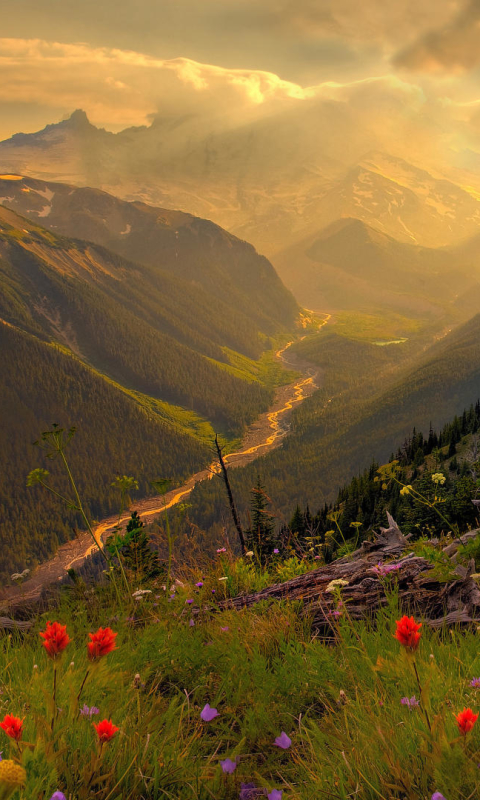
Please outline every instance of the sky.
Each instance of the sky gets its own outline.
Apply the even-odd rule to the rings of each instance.
[[[198,115],[232,124],[272,113],[285,106],[297,106],[320,94],[358,98],[363,112],[380,104],[385,111],[401,102],[403,114],[416,113],[440,128],[455,129],[455,136],[475,142],[480,126],[480,0],[262,0],[42,0],[16,0],[3,7],[0,46],[0,140],[20,131],[31,132],[69,116],[77,107],[85,110],[93,124],[114,131],[136,125],[149,125],[156,117]]]

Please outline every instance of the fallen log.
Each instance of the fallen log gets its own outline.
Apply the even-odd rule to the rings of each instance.
[[[15,629],[20,630],[25,630],[31,627],[33,623],[30,621],[19,621],[13,620],[7,617],[0,617],[0,630],[11,630]]]
[[[388,514],[388,528],[381,528],[372,541],[366,541],[352,554],[288,581],[270,586],[260,591],[224,601],[219,608],[248,608],[262,601],[285,599],[302,601],[313,618],[313,629],[321,630],[333,625],[335,619],[346,611],[351,619],[360,619],[369,616],[386,604],[390,575],[394,575],[400,605],[407,612],[419,614],[434,629],[444,625],[480,623],[480,590],[473,560],[467,565],[457,564],[458,548],[480,535],[480,529],[469,532],[442,549],[450,573],[446,579],[441,578],[430,561],[409,551],[409,536],[404,536],[393,518]],[[336,580],[345,583],[335,586]]]

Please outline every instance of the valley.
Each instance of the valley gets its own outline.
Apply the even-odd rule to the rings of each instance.
[[[280,446],[289,429],[289,419],[291,412],[318,388],[320,375],[317,369],[295,358],[288,360],[285,354],[294,342],[290,341],[276,352],[276,358],[289,367],[303,372],[303,376],[292,383],[278,388],[272,406],[252,424],[243,437],[240,449],[224,454],[224,460],[229,467],[241,467],[251,463],[257,458]],[[60,546],[53,558],[39,565],[31,578],[20,587],[13,587],[0,591],[0,602],[9,602],[31,600],[39,597],[43,587],[65,576],[67,570],[80,566],[96,549],[88,532],[79,532],[76,538]],[[188,497],[196,485],[210,479],[219,472],[219,464],[215,459],[207,467],[191,476],[183,485],[168,492],[163,496],[147,497],[134,502],[131,506],[145,522],[150,522]],[[115,527],[124,528],[130,516],[129,512],[119,516],[111,516],[94,525],[94,534],[98,541],[104,541]],[[330,321],[331,315],[326,313],[323,321],[318,324],[320,329]]]

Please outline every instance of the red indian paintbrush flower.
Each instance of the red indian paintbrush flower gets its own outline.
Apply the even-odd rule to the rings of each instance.
[[[457,725],[461,734],[465,735],[472,730],[474,726],[479,715],[478,714],[474,714],[470,708],[464,708],[462,712],[461,712],[455,717]]]
[[[100,743],[107,742],[111,740],[119,729],[119,728],[114,725],[111,720],[104,719],[98,723],[93,723],[95,729],[97,733]]]
[[[43,644],[49,656],[54,659],[65,649],[71,640],[70,639],[66,631],[66,625],[62,625],[57,622],[52,623],[48,620],[46,629],[44,632],[40,632],[40,635],[44,640]]]
[[[416,650],[422,634],[418,631],[422,627],[422,623],[416,623],[412,617],[403,616],[400,620],[396,622],[397,629],[395,635],[396,638],[403,646],[412,650]]]
[[[108,627],[104,629],[100,627],[96,633],[89,633],[90,641],[87,646],[88,648],[88,658],[92,661],[96,660],[106,655],[116,649],[115,641],[117,634]]]
[[[17,741],[21,740],[23,732],[23,720],[16,717],[10,714],[6,714],[2,722],[0,722],[0,726],[9,737]]]

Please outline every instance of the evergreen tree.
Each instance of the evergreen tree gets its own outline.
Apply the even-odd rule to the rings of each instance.
[[[245,535],[247,548],[254,551],[263,563],[273,554],[273,551],[277,544],[277,538],[275,534],[275,522],[267,507],[270,501],[261,482],[260,476],[258,476],[256,485],[251,491],[251,525]]]

